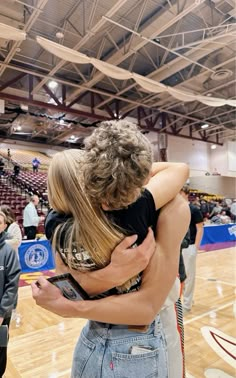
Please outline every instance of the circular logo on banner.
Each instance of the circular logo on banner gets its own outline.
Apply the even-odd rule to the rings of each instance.
[[[35,244],[28,248],[26,252],[24,257],[26,265],[30,268],[35,269],[36,269],[40,268],[44,266],[48,259],[49,254],[47,248],[39,244]]]

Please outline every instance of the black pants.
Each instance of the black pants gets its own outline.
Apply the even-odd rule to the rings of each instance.
[[[7,347],[0,347],[0,378],[4,375],[6,369],[7,361]],[[2,325],[8,325],[9,328],[11,317],[7,317],[9,318],[4,319]]]
[[[26,236],[27,236],[27,240],[32,240],[36,238],[37,228],[36,226],[31,226],[27,227],[24,227],[24,231]]]

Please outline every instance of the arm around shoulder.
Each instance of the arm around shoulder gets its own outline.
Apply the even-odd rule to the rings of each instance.
[[[154,163],[153,173],[155,174],[151,178],[146,187],[152,194],[155,202],[156,208],[157,209],[161,208],[171,200],[178,194],[185,183],[189,176],[189,168],[187,164],[183,163]],[[157,167],[161,167],[159,171]]]
[[[180,246],[182,240],[188,228],[190,218],[189,207],[187,202],[178,197],[164,208],[161,213],[158,223],[159,231],[157,241],[157,248],[148,266],[143,275],[143,282],[140,290],[136,292],[106,298],[97,300],[76,302],[69,301],[62,297],[55,300],[55,292],[52,296],[54,302],[43,299],[42,292],[35,296],[35,300],[43,307],[64,317],[79,317],[104,322],[116,324],[145,325],[151,323],[163,305],[167,296],[173,285],[178,271],[178,266]],[[53,287],[49,288],[50,283],[45,283],[45,287],[53,291]],[[169,211],[175,211],[170,218]],[[36,294],[39,290],[35,287]]]

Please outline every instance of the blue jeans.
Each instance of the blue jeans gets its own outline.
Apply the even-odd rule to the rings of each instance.
[[[168,366],[166,344],[163,334],[159,316],[155,320],[144,333],[136,330],[129,330],[128,326],[122,325],[114,325],[90,321],[86,325],[82,331],[74,352],[71,378],[124,378],[168,378]],[[135,346],[142,346],[144,348],[138,355],[137,350],[131,348]]]

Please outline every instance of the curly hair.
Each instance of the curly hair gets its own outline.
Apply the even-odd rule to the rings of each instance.
[[[142,188],[150,173],[152,162],[152,150],[150,142],[141,132],[135,124],[122,120],[117,121],[111,121],[103,122],[90,136],[85,139],[86,160],[84,166],[84,184],[86,192],[92,202],[98,205],[104,204],[110,209],[116,209],[123,208],[135,201],[140,194]]]

